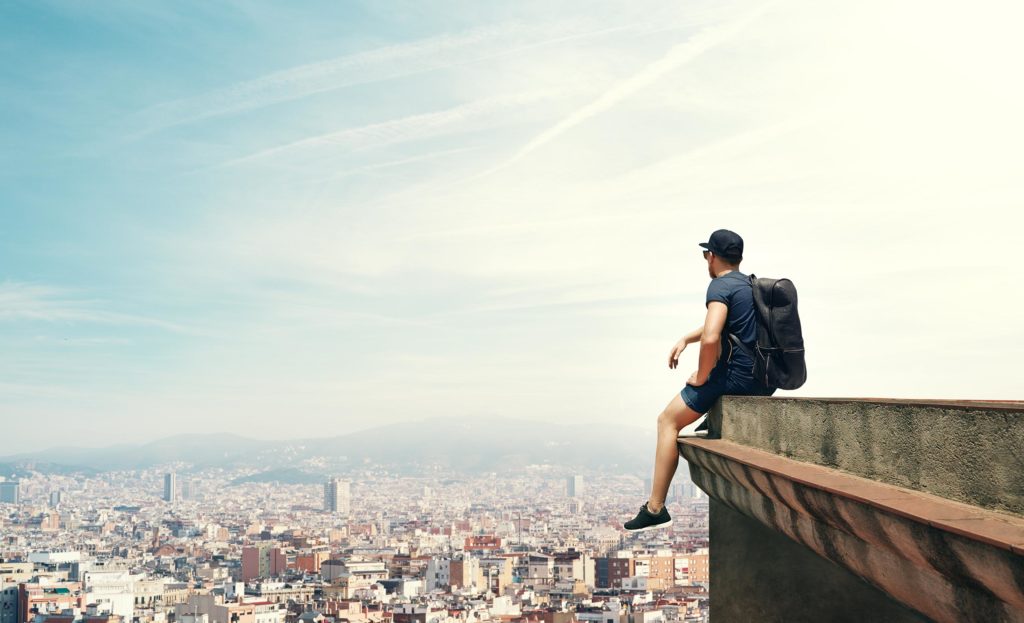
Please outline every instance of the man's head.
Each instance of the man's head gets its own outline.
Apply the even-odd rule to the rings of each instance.
[[[743,239],[737,234],[729,230],[721,229],[712,233],[707,242],[698,244],[706,250],[702,253],[708,262],[709,275],[713,278],[724,271],[737,269],[742,260],[743,250]]]

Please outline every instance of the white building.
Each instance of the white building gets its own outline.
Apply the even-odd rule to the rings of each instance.
[[[568,497],[573,498],[582,497],[584,492],[584,480],[582,475],[574,475],[567,478],[567,491]]]
[[[81,553],[76,551],[55,551],[51,552],[33,552],[29,553],[29,562],[42,565],[49,566],[75,563],[82,561]]]
[[[450,559],[446,558],[439,558],[435,557],[430,560],[427,565],[425,577],[426,588],[428,592],[433,591],[445,591],[450,584]]]
[[[88,570],[82,573],[83,588],[86,594],[86,603],[109,607],[109,612],[122,616],[127,621],[132,621],[134,616],[134,583],[137,578],[125,570],[103,571]]]
[[[502,596],[498,597],[494,597],[487,609],[492,617],[503,616],[518,616],[522,614],[521,608],[519,604],[514,602],[510,596]]]
[[[254,606],[254,623],[284,623],[286,612],[284,605],[268,601],[260,601],[250,602],[246,601],[245,603]]]
[[[576,615],[577,620],[582,623],[621,623],[625,610],[623,605],[618,598],[612,598],[605,602],[598,608],[588,609],[584,611],[577,610]]]
[[[428,563],[426,571],[426,587],[428,591],[468,590],[473,591],[486,591],[485,580],[479,559],[469,556],[462,556],[457,558],[441,557],[434,557]]]

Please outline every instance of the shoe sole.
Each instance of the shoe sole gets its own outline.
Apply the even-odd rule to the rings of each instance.
[[[699,431],[701,432],[690,433],[686,433],[678,435],[677,438],[705,438],[708,436],[706,431]]]
[[[624,528],[630,532],[641,532],[671,526],[674,520],[670,520],[666,522],[645,527],[644,528],[632,529]]]

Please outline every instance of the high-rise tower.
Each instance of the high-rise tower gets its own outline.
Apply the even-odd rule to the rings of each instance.
[[[348,514],[350,510],[350,482],[336,478],[330,478],[324,485],[324,510],[328,512],[333,512],[343,514]]]
[[[164,501],[171,502],[176,501],[177,495],[177,483],[176,474],[172,472],[164,474],[164,488],[163,497]]]
[[[20,502],[20,482],[16,480],[11,481],[4,481],[0,482],[0,503],[19,504]]]
[[[584,488],[584,481],[582,475],[575,475],[567,478],[567,491],[568,497],[573,498],[582,497]]]

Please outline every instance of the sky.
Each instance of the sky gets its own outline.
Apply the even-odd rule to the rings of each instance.
[[[32,0],[0,4],[0,9],[0,344],[0,455],[64,445],[95,446],[146,441],[181,432],[231,432],[262,439],[337,435],[382,424],[442,416],[649,427],[696,366],[698,347],[690,346],[675,371],[666,364],[673,343],[703,322],[707,269],[697,244],[718,228],[733,229],[746,240],[744,272],[792,279],[799,290],[809,381],[789,396],[1024,399],[1021,249],[1024,199],[1024,92],[1020,3],[804,0],[645,2],[138,2],[133,0],[84,3]]]

